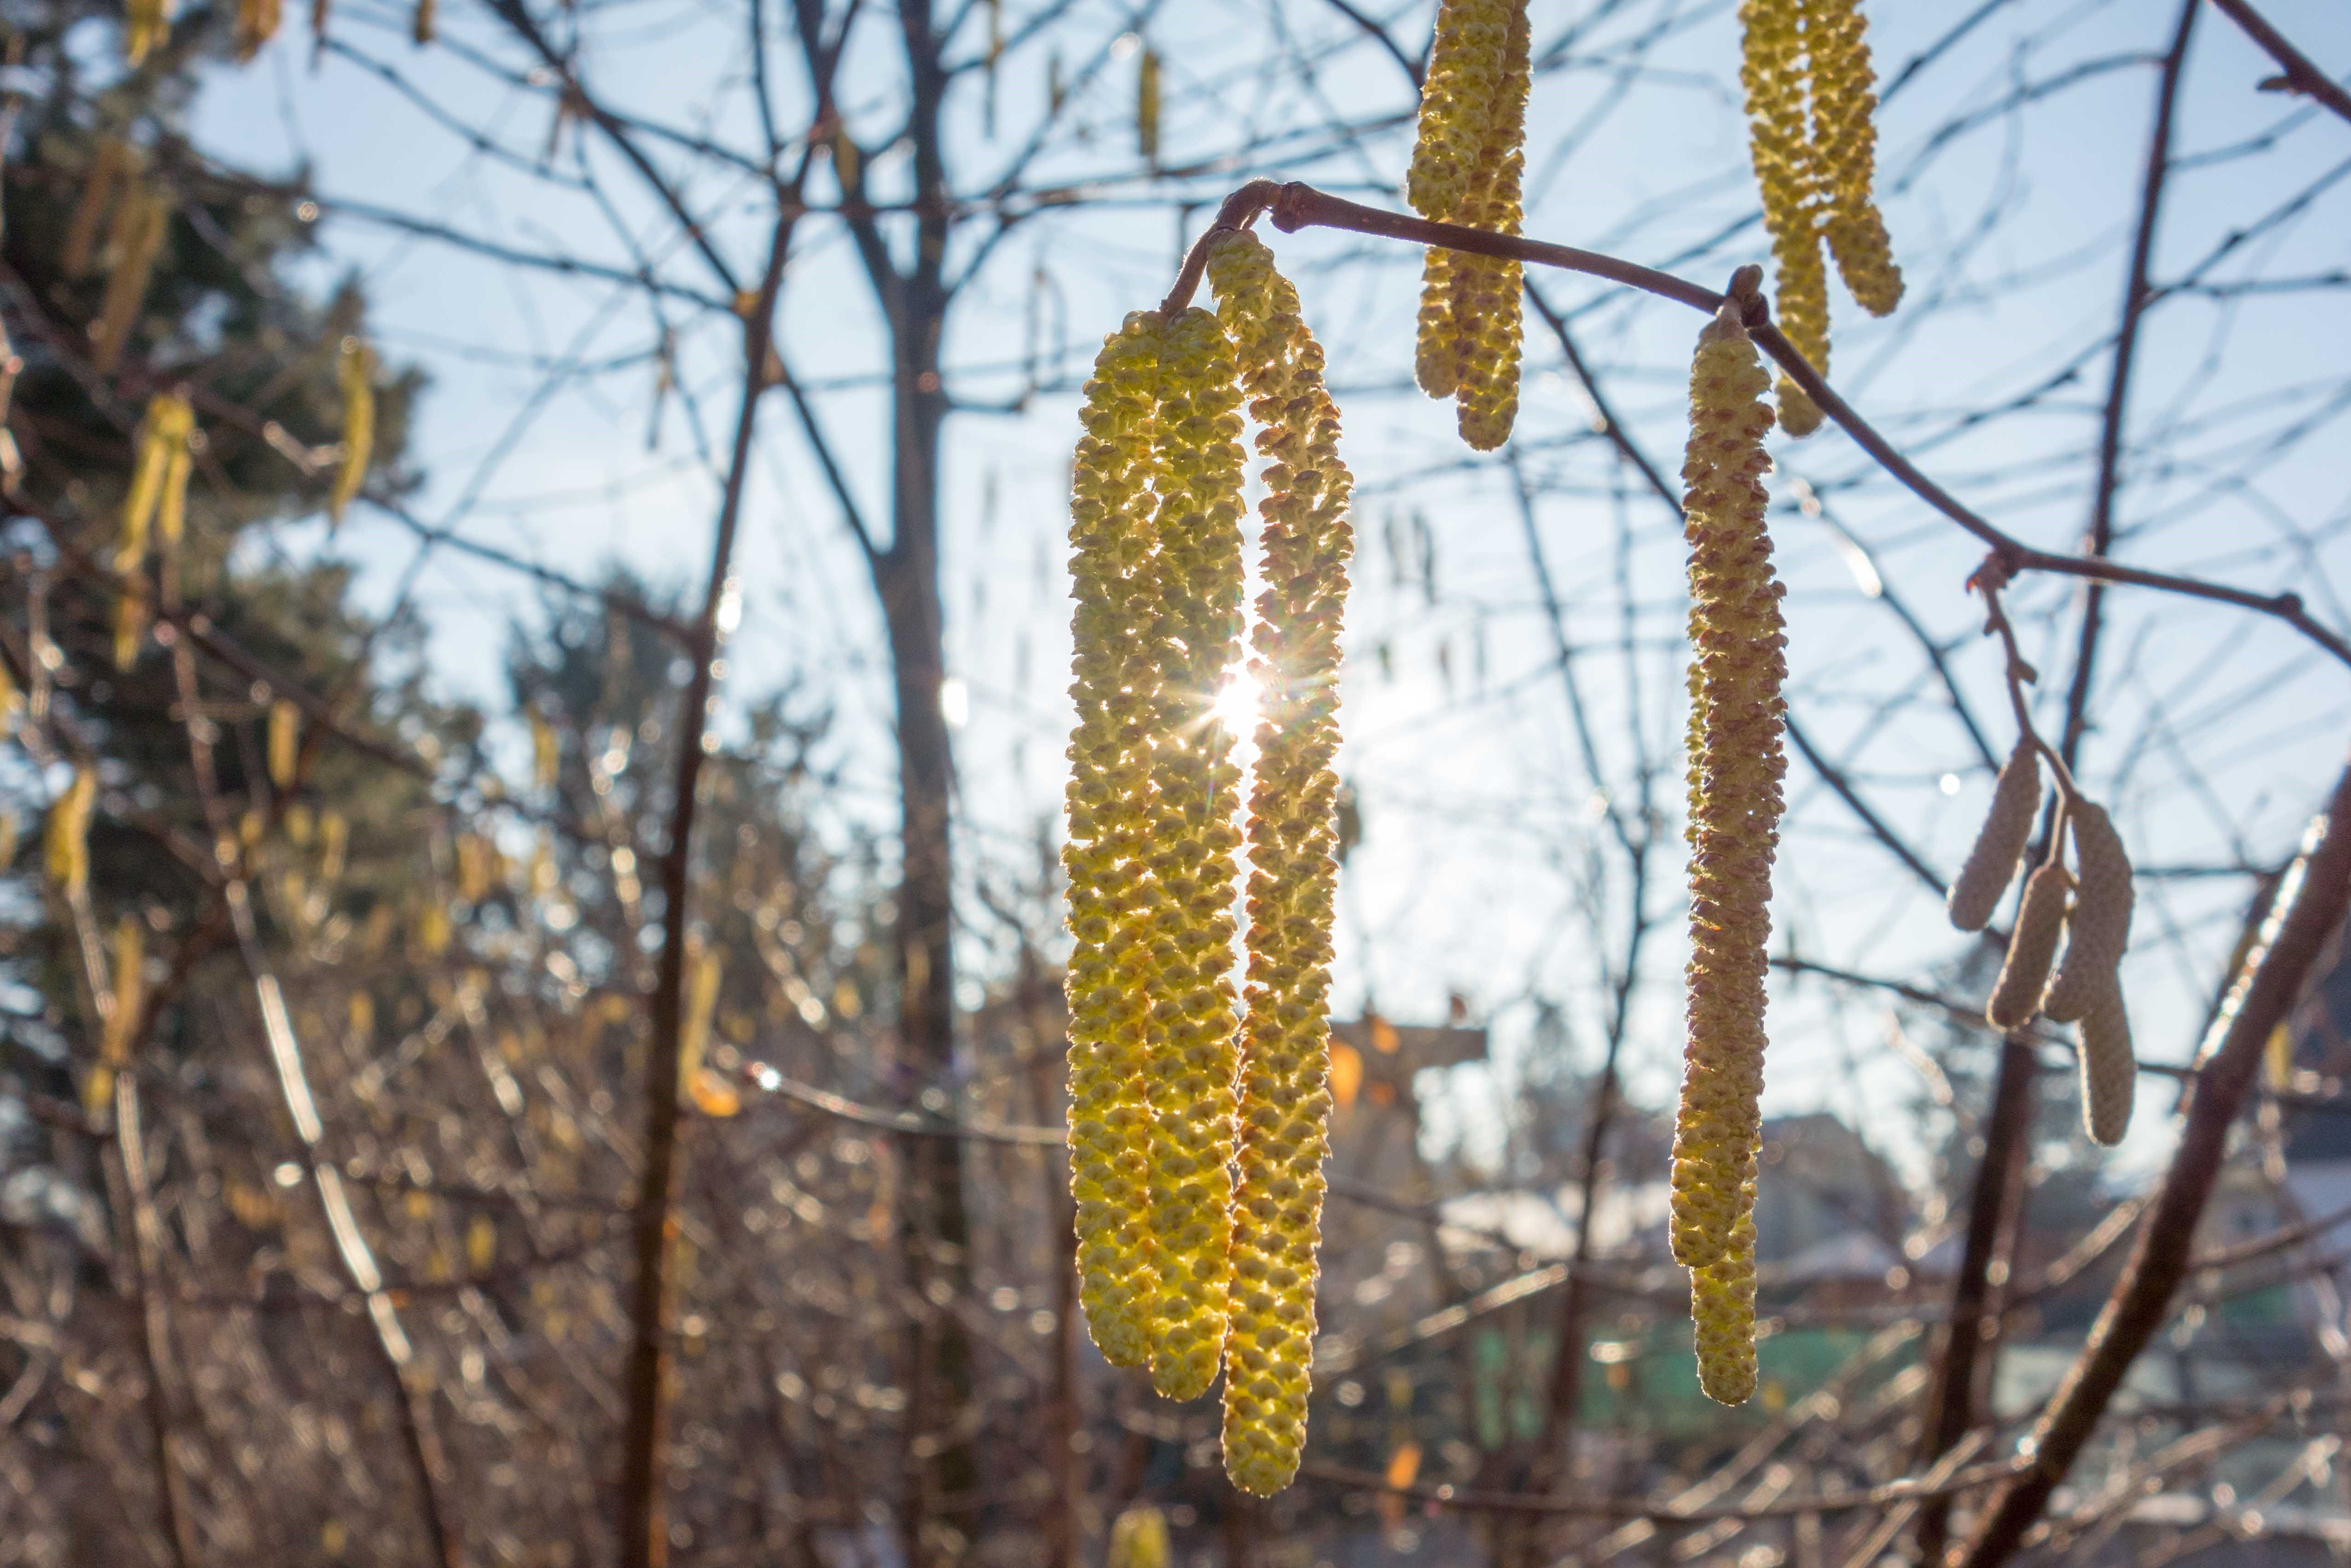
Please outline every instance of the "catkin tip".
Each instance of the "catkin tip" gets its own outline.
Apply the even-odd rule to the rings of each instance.
[[[1952,925],[1963,932],[1981,931],[2011,883],[2025,852],[2039,808],[2041,789],[2038,748],[2029,737],[2021,737],[1998,776],[1991,809],[1959,874],[1949,889],[1948,908]]]
[[[1986,1021],[1996,1030],[2010,1030],[2028,1023],[2038,1010],[2074,882],[2063,864],[2053,858],[2038,868],[2028,880],[2005,960],[1986,1008]]]

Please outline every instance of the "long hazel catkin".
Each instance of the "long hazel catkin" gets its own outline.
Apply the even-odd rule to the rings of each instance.
[[[2021,737],[1998,776],[1991,809],[1960,873],[1949,887],[1948,906],[1950,922],[1959,931],[1981,931],[2012,882],[2027,849],[2041,798],[2038,747],[2030,736]]]
[[[2134,1110],[2137,1067],[2125,1003],[2118,982],[2111,980],[2087,1007],[2080,1021],[2081,1049],[2080,1074],[2085,1126],[2094,1140],[2109,1147],[2123,1141]]]
[[[1144,1082],[1152,1116],[1149,1191],[1160,1313],[1152,1362],[1155,1386],[1167,1398],[1196,1398],[1215,1380],[1227,1323],[1236,1100],[1237,1000],[1230,978],[1239,770],[1230,760],[1233,736],[1215,708],[1217,693],[1241,650],[1244,577],[1240,525],[1245,458],[1232,346],[1215,313],[1193,308],[1170,322],[1159,390],[1160,503],[1154,527],[1159,607],[1172,635],[1163,642],[1158,724],[1152,760],[1151,873],[1162,894],[1154,944],[1158,994],[1151,1008]]]
[[[1674,1145],[1669,1237],[1677,1261],[1696,1270],[1738,1255],[1738,1223],[1748,1202],[1760,1124],[1771,870],[1782,806],[1784,648],[1780,588],[1771,567],[1761,477],[1771,467],[1762,444],[1773,418],[1762,397],[1770,383],[1733,302],[1728,302],[1700,334],[1691,375],[1691,428],[1684,467],[1691,604],[1690,923],[1686,1066]]]
[[[1158,664],[1152,651],[1157,612],[1148,516],[1165,325],[1155,312],[1135,312],[1105,342],[1089,382],[1072,479],[1073,695],[1078,716],[1069,750],[1068,841],[1063,852],[1073,949],[1067,969],[1071,1169],[1083,1309],[1093,1341],[1113,1365],[1134,1366],[1149,1361],[1158,1297],[1145,1183],[1150,1116],[1143,1084],[1153,930],[1151,878],[1143,858],[1149,838],[1149,770]]]
[[[1248,961],[1223,1432],[1226,1470],[1235,1485],[1262,1497],[1289,1485],[1302,1457],[1310,1385],[1320,1218],[1331,1099],[1328,997],[1336,876],[1339,639],[1353,540],[1346,512],[1353,481],[1338,454],[1339,415],[1323,382],[1323,354],[1301,319],[1295,288],[1274,269],[1271,254],[1255,236],[1238,233],[1212,250],[1208,268],[1266,456],[1262,541],[1264,588],[1251,640],[1261,704],[1249,821]]]

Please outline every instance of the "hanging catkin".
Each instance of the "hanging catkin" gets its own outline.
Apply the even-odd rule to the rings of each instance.
[[[1239,657],[1243,614],[1241,414],[1232,348],[1214,313],[1194,308],[1169,324],[1157,430],[1162,455],[1155,568],[1159,606],[1172,637],[1164,642],[1152,779],[1151,870],[1164,899],[1161,937],[1153,945],[1158,970],[1144,1079],[1152,1116],[1150,1194],[1162,1322],[1153,1351],[1154,1385],[1167,1398],[1195,1398],[1213,1382],[1224,1343],[1229,1266],[1237,1024],[1230,970],[1239,771],[1228,758],[1234,737],[1215,708],[1217,694]]]
[[[1135,120],[1139,152],[1147,164],[1155,166],[1158,160],[1162,99],[1160,57],[1155,50],[1144,47],[1138,67]]]
[[[1406,195],[1425,217],[1516,235],[1520,229],[1524,122],[1530,83],[1530,28],[1523,0],[1443,0],[1424,89]],[[1493,450],[1508,439],[1516,413],[1522,329],[1520,262],[1432,246],[1426,253],[1416,364],[1416,380],[1431,397],[1456,397],[1458,426],[1465,441],[1477,450]]]
[[[1996,1030],[2011,1030],[2030,1022],[2039,1007],[2063,925],[2074,881],[2053,847],[2052,856],[2028,878],[2004,962],[1986,1007],[1986,1021]]]
[[[128,1065],[145,999],[144,960],[144,924],[134,915],[124,915],[118,923],[114,936],[112,957],[113,993],[101,1030],[100,1056],[85,1085],[84,1109],[94,1114],[104,1113],[112,1104],[115,1076]]]
[[[68,790],[52,804],[44,833],[47,871],[52,883],[69,896],[79,895],[88,886],[89,867],[88,838],[95,805],[98,781],[95,772],[88,767],[78,768]]]
[[[120,136],[105,135],[96,141],[59,254],[58,269],[67,278],[77,278],[89,272],[95,259],[100,227],[112,209],[118,193],[137,168],[137,152]]]
[[[1717,1402],[1730,1406],[1744,1403],[1753,1393],[1758,1374],[1754,1338],[1756,1284],[1755,1260],[1754,1186],[1751,1178],[1741,1189],[1738,1214],[1727,1249],[1714,1263],[1692,1270],[1692,1312],[1698,1373],[1702,1392]]]
[[[167,39],[175,0],[127,0],[124,43],[127,63],[135,68],[141,65],[152,50]]]
[[[2110,1146],[2120,1143],[2127,1130],[2134,1106],[2137,1069],[2126,1009],[2119,983],[2112,981],[2092,999],[2081,1019],[2081,1088],[2085,1128],[2095,1142]]]
[[[374,355],[356,336],[342,338],[338,353],[338,380],[342,403],[341,454],[329,502],[329,528],[339,526],[350,502],[359,495],[371,463],[375,433]]]
[[[235,48],[239,60],[250,60],[275,35],[280,25],[282,15],[282,0],[238,0],[235,35]]]
[[[1237,1486],[1263,1497],[1288,1485],[1298,1469],[1305,1437],[1330,1092],[1327,1009],[1335,892],[1339,643],[1353,539],[1346,514],[1353,481],[1338,453],[1339,416],[1323,382],[1323,353],[1301,318],[1297,294],[1256,237],[1238,233],[1211,252],[1208,269],[1267,462],[1261,514],[1263,580],[1250,667],[1259,691],[1259,748],[1249,812],[1248,968],[1223,1439],[1227,1473]]]
[[[1761,192],[1763,218],[1774,256],[1774,324],[1823,376],[1828,369],[1827,306],[1817,206],[1818,173],[1808,118],[1808,95],[1802,20],[1804,0],[1744,0],[1740,10],[1744,30],[1741,71],[1750,124],[1750,157]],[[1802,437],[1818,427],[1821,412],[1784,374],[1778,385],[1781,423],[1791,435]]]
[[[1773,417],[1761,398],[1770,384],[1733,301],[1700,334],[1691,378],[1691,428],[1684,468],[1691,605],[1689,820],[1691,905],[1686,1064],[1673,1155],[1670,1239],[1675,1259],[1695,1270],[1736,1253],[1735,1233],[1753,1170],[1762,1077],[1770,876],[1782,804],[1784,646],[1779,586],[1771,568],[1761,476],[1771,466],[1761,446]]]
[[[2068,818],[2079,873],[2079,887],[2067,922],[2065,953],[2041,1006],[2043,1013],[2054,1021],[2070,1022],[2085,1018],[2091,1008],[2118,985],[2119,969],[2126,948],[2134,903],[2133,872],[2126,850],[2106,810],[2083,799],[2071,803]]]
[[[1157,1313],[1146,1178],[1149,1114],[1143,1088],[1156,891],[1145,857],[1150,841],[1149,768],[1159,666],[1154,649],[1157,612],[1149,516],[1165,324],[1156,312],[1135,312],[1105,341],[1088,385],[1072,476],[1073,686],[1077,718],[1069,749],[1068,840],[1063,854],[1072,948],[1065,980],[1068,1012],[1071,1166],[1082,1303],[1092,1339],[1114,1366],[1147,1363]]]
[[[2024,855],[2041,799],[2038,747],[2030,737],[2021,737],[1999,774],[1990,811],[1957,879],[1951,884],[1947,904],[1951,923],[1959,931],[1981,931],[2009,887]]]
[[[1847,288],[1868,313],[1882,317],[1894,311],[1903,294],[1903,278],[1891,259],[1889,238],[1874,198],[1876,98],[1871,53],[1856,0],[1804,0],[1807,49],[1812,66],[1813,109],[1823,234]]]
[[[272,785],[281,792],[291,789],[294,783],[299,736],[299,710],[291,700],[280,698],[272,702],[268,712],[267,733],[267,769]]]
[[[100,373],[112,372],[127,343],[146,295],[159,253],[165,239],[172,207],[168,196],[153,189],[134,186],[115,209],[108,243],[109,269],[99,316],[92,329],[91,362]]]

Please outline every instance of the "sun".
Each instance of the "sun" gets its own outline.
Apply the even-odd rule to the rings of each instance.
[[[1244,670],[1237,669],[1230,673],[1213,703],[1212,712],[1236,737],[1245,741],[1253,737],[1259,716],[1259,707],[1261,693],[1258,681]]]

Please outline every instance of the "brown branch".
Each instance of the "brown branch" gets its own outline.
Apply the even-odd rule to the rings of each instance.
[[[2340,662],[2351,666],[2351,643],[2310,615],[2297,593],[2263,594],[2210,581],[2031,548],[1971,510],[1916,467],[1829,385],[1762,312],[1759,297],[1757,314],[1746,323],[1756,342],[1880,466],[1916,495],[1997,552],[2010,571],[2032,570],[2141,587],[2250,609],[2283,621]],[[1274,226],[1283,232],[1326,227],[1573,270],[1633,287],[1712,314],[1725,297],[1687,279],[1606,255],[1366,207],[1296,183],[1282,185],[1270,211]],[[1181,290],[1169,296],[1169,305],[1181,307],[1189,294]],[[1191,256],[1184,272],[1194,274]]]
[[[2351,904],[2351,769],[2346,769],[2290,881],[2300,884],[2273,913],[2205,1051],[2188,1091],[2185,1126],[2138,1239],[2086,1343],[2025,1442],[2032,1466],[1992,1499],[1965,1551],[1962,1568],[1998,1568],[2012,1556],[2085,1447],[2131,1364],[2164,1322],[2176,1291],[2192,1268],[2197,1227],[2223,1161],[2230,1127],[2258,1070],[2268,1037],[2290,1014]]]
[[[2022,1460],[2004,1460],[1963,1469],[1938,1481],[1924,1477],[1906,1478],[1863,1490],[1782,1499],[1750,1507],[1695,1508],[1683,1510],[1630,1500],[1593,1499],[1565,1500],[1526,1494],[1472,1490],[1447,1485],[1392,1486],[1383,1474],[1311,1460],[1301,1468],[1304,1477],[1363,1490],[1403,1497],[1457,1510],[1687,1524],[1792,1517],[1804,1514],[1855,1511],[1931,1496],[1951,1496],[1995,1484],[2018,1473]]]
[[[672,1218],[678,1179],[679,1089],[684,960],[691,888],[691,854],[705,734],[714,687],[721,605],[728,591],[733,555],[749,466],[771,327],[794,223],[788,215],[777,221],[758,301],[747,323],[742,400],[728,476],[716,529],[704,606],[695,632],[693,667],[679,716],[674,794],[661,872],[664,898],[663,939],[650,1005],[651,1038],[646,1067],[646,1126],[640,1188],[632,1217],[635,1255],[619,1516],[622,1568],[659,1568],[667,1561],[666,1490],[666,1398]]]
[[[2153,298],[2149,280],[2152,255],[2169,166],[2174,110],[2186,55],[2200,0],[2184,0],[2174,37],[2162,63],[2130,261],[2102,420],[2085,554],[2100,559],[2110,555],[2114,538],[2114,513],[2132,373],[2144,312]],[[2059,746],[2063,764],[2069,768],[2075,763],[2087,720],[2088,703],[2103,625],[2104,585],[2093,580],[2085,591],[2082,622]]]
[[[2351,121],[2351,95],[2329,78],[2244,0],[2211,0],[2218,9],[2227,16],[2281,66],[2283,75],[2261,82],[2261,90],[2279,90],[2309,97],[2340,117]]]

